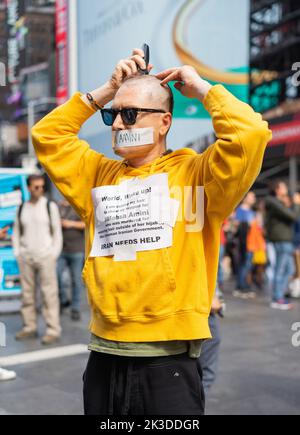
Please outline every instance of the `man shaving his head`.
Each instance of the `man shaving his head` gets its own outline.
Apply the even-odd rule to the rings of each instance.
[[[67,102],[42,119],[32,130],[33,141],[38,158],[58,188],[82,218],[86,226],[86,258],[83,275],[88,291],[92,319],[90,324],[91,336],[89,348],[91,352],[84,376],[84,408],[87,415],[202,415],[204,411],[204,397],[199,357],[203,340],[211,337],[208,320],[216,288],[221,226],[250,188],[259,173],[265,149],[271,135],[266,122],[246,104],[237,99],[221,85],[212,86],[200,77],[194,67],[186,66],[171,68],[155,75],[140,75],[139,69],[146,70],[143,50],[135,49],[130,57],[119,62],[109,80],[97,89],[84,95],[78,92]],[[172,123],[173,101],[171,92],[167,84],[174,81],[176,91],[203,104],[211,116],[217,141],[201,154],[187,148],[166,152],[166,137]],[[112,129],[112,144],[114,152],[123,159],[111,159],[91,149],[88,143],[78,137],[81,126],[100,109],[105,124]],[[201,225],[191,225],[190,215],[178,212],[198,204],[198,191],[204,192],[203,200],[195,214],[201,216]]]
[[[154,112],[140,111],[136,114],[132,113],[132,119],[126,119],[126,112],[111,115],[113,119],[112,129],[113,133],[113,147],[116,154],[126,159],[129,165],[133,167],[138,167],[148,163],[163,155],[166,150],[166,136],[171,127],[174,102],[172,92],[167,84],[171,81],[176,80],[175,87],[184,95],[190,98],[198,98],[202,99],[211,87],[209,83],[201,79],[193,67],[186,66],[179,68],[173,68],[155,76],[138,74],[140,67],[143,71],[146,67],[143,50],[135,49],[131,57],[120,61],[115,69],[110,80],[101,88],[90,93],[97,102],[101,94],[102,105],[104,96],[107,101],[113,100],[112,110],[131,109],[146,109]],[[125,147],[122,140],[127,135],[122,132],[133,129],[133,141],[129,141]],[[140,140],[134,134],[136,129],[143,129]],[[102,118],[108,117],[108,112],[103,111]],[[148,67],[148,73],[154,68],[150,63]],[[82,96],[83,100],[88,103],[87,96]]]

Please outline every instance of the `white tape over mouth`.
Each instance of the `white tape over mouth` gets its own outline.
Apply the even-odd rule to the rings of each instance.
[[[134,129],[127,130],[113,131],[113,147],[115,148],[130,147],[141,146],[155,143],[154,142],[154,130],[151,126],[150,128],[146,128]]]

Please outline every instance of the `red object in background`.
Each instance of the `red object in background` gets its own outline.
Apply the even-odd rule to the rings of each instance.
[[[277,157],[288,157],[293,156],[300,155],[300,114],[292,114],[294,115],[289,115],[279,118],[270,121],[270,127],[272,131],[272,139],[267,148],[266,156],[272,157],[273,155]]]
[[[221,237],[220,241],[222,246],[225,246],[227,242],[226,233],[225,235],[224,226],[225,225],[228,223],[228,219],[227,221],[226,219],[222,225],[221,230]]]
[[[57,104],[60,105],[67,101],[68,97],[68,0],[56,0],[56,76],[57,90],[56,94],[57,100]]]
[[[291,120],[293,121],[283,122],[283,123],[272,126],[272,131],[273,137],[271,143],[270,141],[270,146],[272,146],[284,143],[293,143],[297,141],[299,141],[300,143],[300,121],[298,120]]]

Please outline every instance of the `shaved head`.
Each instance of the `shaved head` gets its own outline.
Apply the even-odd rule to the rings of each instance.
[[[152,103],[153,107],[157,107],[165,110],[173,115],[174,104],[174,100],[173,95],[171,88],[167,85],[163,86],[159,83],[162,81],[152,75],[140,75],[138,76],[132,77],[124,81],[124,82],[120,88],[121,92],[123,90],[132,88],[132,92],[137,92],[141,96],[145,96],[148,101]]]
[[[138,114],[134,124],[127,125],[122,118],[120,112],[116,117],[112,127],[112,131],[117,131],[129,129],[145,129],[150,128],[153,132],[153,142],[149,144],[139,146],[121,147],[115,147],[114,152],[118,155],[132,162],[144,160],[145,156],[153,158],[163,154],[166,150],[166,137],[171,127],[174,102],[172,92],[169,86],[162,86],[160,80],[154,76],[148,75],[139,75],[126,79],[118,90],[112,104],[112,108],[119,110],[126,108],[152,109],[159,112],[149,112],[141,110]]]

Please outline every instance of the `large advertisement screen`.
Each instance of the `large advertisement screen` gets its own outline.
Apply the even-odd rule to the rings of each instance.
[[[186,64],[193,65],[202,77],[213,83],[222,83],[237,96],[247,102],[248,96],[249,20],[249,0],[120,0],[116,3],[109,0],[88,0],[88,8],[86,0],[77,0],[77,29],[78,89],[82,92],[94,89],[106,81],[119,60],[130,55],[132,48],[139,47],[146,41],[151,47],[151,61],[154,65],[154,73],[170,67]],[[175,113],[173,126],[169,136],[168,146],[173,149],[178,149],[212,131],[210,117],[199,102],[186,99],[175,89]],[[102,124],[99,113],[87,122],[82,131],[82,135],[96,149],[111,156],[111,134],[109,129]]]
[[[7,230],[6,237],[0,241],[0,297],[20,294],[21,290],[20,283],[20,275],[18,265],[12,247],[12,239],[13,227],[16,217],[17,210],[21,203],[29,199],[29,194],[27,188],[26,180],[29,174],[22,170],[12,169],[0,169],[0,229],[4,229]]]

